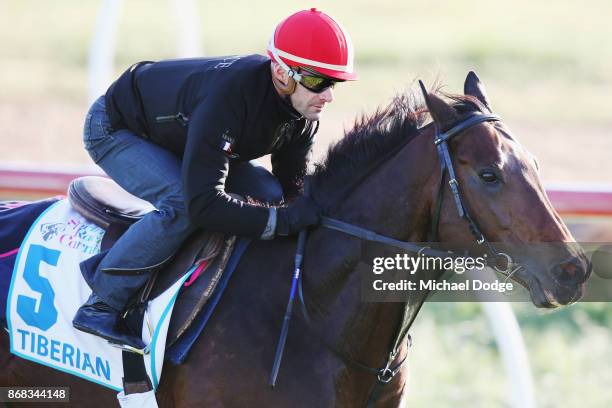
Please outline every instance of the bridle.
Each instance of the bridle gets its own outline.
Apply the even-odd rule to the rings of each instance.
[[[500,117],[494,114],[487,114],[476,112],[470,114],[465,118],[445,132],[441,132],[437,127],[434,142],[436,146],[440,163],[441,175],[429,239],[433,242],[437,241],[446,176],[448,172],[448,182],[459,216],[467,222],[470,231],[479,245],[484,245],[490,256],[486,263],[509,280],[522,266],[514,261],[510,255],[497,251],[491,243],[487,240],[474,220],[469,214],[464,204],[449,149],[449,141],[471,127],[486,122],[496,122],[501,121]],[[374,388],[370,393],[367,406],[372,407],[382,392],[382,386],[391,382],[406,360],[406,355],[399,363],[393,365],[399,354],[400,346],[406,338],[410,339],[408,331],[423,302],[421,302],[414,314],[408,317],[406,309],[400,324],[384,365],[380,370],[370,367],[355,360],[324,340],[324,344],[344,361],[360,369],[377,375],[377,382]],[[381,235],[373,231],[329,217],[322,217],[321,226],[341,232],[368,241],[381,243],[428,257],[442,258],[454,256],[445,251],[437,250]],[[307,324],[312,325],[302,293],[302,281],[300,278],[298,292],[302,311]]]
[[[436,208],[433,217],[432,226],[430,234],[430,241],[436,242],[438,238],[438,230],[441,213],[444,190],[444,182],[447,172],[449,176],[448,182],[459,216],[468,223],[468,227],[475,239],[478,245],[484,245],[492,260],[490,266],[499,273],[505,276],[507,282],[522,266],[515,262],[509,254],[496,250],[492,243],[485,238],[476,222],[470,215],[463,203],[458,181],[456,176],[449,149],[448,143],[455,136],[475,125],[486,122],[498,122],[502,120],[498,115],[492,114],[473,113],[447,131],[441,134],[437,128],[434,143],[436,146],[440,162],[441,176],[436,203]],[[504,267],[500,266],[499,260],[506,264]]]

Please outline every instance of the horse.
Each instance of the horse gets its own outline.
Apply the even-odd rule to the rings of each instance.
[[[582,250],[571,244],[574,239],[551,204],[539,179],[537,162],[500,118],[491,115],[491,105],[482,82],[472,71],[466,77],[463,94],[443,94],[437,89],[420,93],[414,90],[397,95],[389,105],[359,119],[332,148],[311,174],[311,197],[321,206],[325,215],[376,233],[395,242],[426,242],[469,243],[486,238],[486,242],[517,243],[556,242],[562,248],[537,259],[519,259],[521,255],[509,254],[523,266],[508,276],[526,288],[535,307],[553,308],[579,301],[591,268]],[[272,389],[267,383],[290,286],[296,242],[292,237],[252,243],[242,258],[212,318],[185,363],[176,367],[167,364],[156,396],[160,407],[272,406],[313,407],[400,406],[406,390],[407,366],[402,364],[408,353],[408,337],[403,337],[390,357],[389,350],[408,305],[401,302],[362,302],[360,294],[360,275],[356,272],[365,240],[357,234],[321,226],[310,229],[305,247],[302,282],[303,301],[309,316],[294,314],[277,385]],[[3,336],[0,348],[0,385],[71,387],[71,402],[77,406],[108,406],[117,404],[115,393],[90,382],[9,355],[7,336]]]

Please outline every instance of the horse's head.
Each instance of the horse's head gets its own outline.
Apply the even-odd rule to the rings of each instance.
[[[449,140],[448,146],[459,187],[459,194],[466,212],[486,239],[491,242],[532,246],[536,243],[547,243],[552,244],[537,256],[528,256],[524,250],[511,254],[513,260],[524,266],[511,276],[529,290],[533,304],[542,307],[553,307],[574,302],[581,298],[584,290],[584,284],[591,271],[590,263],[549,200],[540,179],[536,160],[518,141],[502,121],[485,121],[468,128]],[[491,107],[482,84],[474,73],[470,72],[465,81],[465,96],[453,98],[456,103],[448,103],[433,93],[424,92],[427,106],[439,132],[446,132],[475,112],[490,113]],[[443,203],[443,213],[455,215],[441,218],[438,231],[440,241],[464,242],[473,241],[466,219],[459,217],[452,194],[446,194]]]

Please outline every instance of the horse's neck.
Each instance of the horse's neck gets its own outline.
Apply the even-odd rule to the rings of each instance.
[[[339,232],[318,228],[309,239],[304,270],[305,276],[305,292],[318,324],[332,343],[355,359],[375,367],[379,366],[385,361],[389,346],[402,317],[404,305],[400,303],[366,303],[361,300],[361,277],[359,273],[354,273],[360,260],[362,241]],[[425,240],[430,222],[431,208],[439,176],[437,159],[430,134],[423,134],[407,145],[386,163],[382,165],[348,196],[337,216],[343,220],[398,239],[420,242]]]
[[[435,194],[430,194],[439,180],[438,162],[432,140],[429,134],[422,134],[408,144],[386,163],[382,165],[349,196],[339,211],[343,220],[356,224],[394,238],[414,242],[421,242],[425,240],[430,219],[430,211]]]

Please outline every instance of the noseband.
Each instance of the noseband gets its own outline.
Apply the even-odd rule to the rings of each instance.
[[[469,214],[463,201],[448,145],[450,140],[470,128],[481,123],[502,121],[500,117],[494,114],[472,113],[450,129],[441,133],[437,127],[434,140],[440,161],[441,176],[429,240],[434,243],[438,238],[438,229],[440,220],[446,175],[450,176],[448,182],[459,216],[467,222],[469,230],[479,245],[484,245],[491,256],[488,260],[488,265],[506,277],[507,282],[522,266],[514,262],[510,255],[497,251],[491,243],[487,240],[474,220]],[[321,226],[351,235],[367,241],[377,242],[429,257],[440,258],[453,256],[447,252],[433,249],[381,235],[369,230],[335,219],[327,217],[322,217]],[[400,347],[403,341],[408,336],[408,331],[416,313],[406,326],[401,322],[385,364],[381,369],[372,368],[358,362],[340,352],[336,348],[326,344],[333,352],[352,365],[369,372],[377,374],[378,381],[377,385],[370,394],[368,401],[368,406],[372,406],[381,393],[381,387],[391,381],[405,360],[405,357],[392,368],[393,363],[398,356]],[[306,320],[310,322],[302,294],[301,281],[300,279],[299,296]]]

